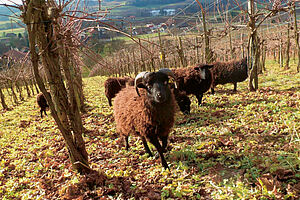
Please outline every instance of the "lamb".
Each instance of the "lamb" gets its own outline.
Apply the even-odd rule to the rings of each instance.
[[[134,84],[134,79],[129,77],[110,77],[112,78],[108,78],[104,83],[105,90],[105,94],[108,100],[109,106],[112,106],[111,100],[113,99],[120,90],[126,86],[126,82],[129,85],[133,86]]]
[[[177,107],[174,96],[170,89],[168,84],[169,76],[175,78],[171,70],[165,68],[160,70],[157,72],[142,72],[137,75],[135,79],[135,87],[130,86],[123,88],[116,96],[114,103],[114,116],[116,124],[116,130],[124,140],[127,151],[129,148],[128,139],[130,132],[140,136],[146,152],[151,156],[153,155],[147,144],[148,139],[155,147],[160,155],[162,166],[165,168],[169,168],[163,154],[166,150],[169,134],[174,123],[174,118]],[[139,91],[138,88],[143,88],[144,90]],[[161,140],[161,145],[159,140]]]
[[[194,67],[181,68],[175,69],[172,70],[175,75],[177,84],[178,84],[178,90],[183,91],[188,95],[192,94],[195,95],[198,101],[198,105],[201,105],[202,103],[203,94],[210,89],[211,85],[213,81],[212,74],[210,70],[213,66],[214,65],[201,64],[199,64]]]
[[[214,66],[212,70],[214,80],[211,89],[212,94],[214,94],[214,88],[219,84],[233,83],[234,87],[233,91],[237,91],[237,82],[241,82],[247,79],[248,75],[247,58],[243,58],[242,60],[237,60],[239,61],[234,60],[227,62],[216,62],[213,64]]]
[[[50,107],[49,106],[46,99],[43,94],[44,93],[39,93],[37,96],[37,100],[36,100],[38,105],[40,108],[41,118],[43,118],[43,111],[44,113],[47,117],[46,109]]]

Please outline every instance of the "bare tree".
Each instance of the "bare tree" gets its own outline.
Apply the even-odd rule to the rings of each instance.
[[[300,70],[300,51],[299,40],[299,36],[297,22],[296,6],[296,2],[297,1],[293,0],[290,2],[292,13],[293,11],[294,21],[294,31],[295,43],[297,51],[298,58],[297,71],[299,74]]]
[[[203,28],[204,34],[205,50],[205,59],[206,63],[211,63],[213,60],[213,54],[210,48],[210,42],[209,33],[207,29],[206,14],[206,13],[201,3],[197,0],[196,0],[201,9],[202,17]]]
[[[258,68],[260,60],[260,48],[259,50],[260,44],[260,39],[258,36],[258,29],[263,22],[267,19],[281,11],[286,11],[287,9],[286,7],[282,7],[281,5],[281,1],[279,0],[275,0],[272,5],[268,5],[272,7],[270,8],[267,7],[264,9],[255,10],[255,4],[254,0],[249,0],[248,3],[248,9],[247,14],[249,17],[248,27],[249,27],[248,51],[248,65],[250,70],[249,73],[249,89],[250,91],[254,91],[258,89]],[[267,3],[266,6],[268,6]]]
[[[23,2],[21,18],[27,27],[28,33],[32,65],[36,81],[40,89],[46,98],[49,104],[51,112],[65,140],[73,167],[82,173],[90,171],[87,153],[82,135],[83,131],[83,127],[80,112],[82,101],[81,97],[82,93],[82,82],[80,72],[77,67],[78,55],[77,46],[78,48],[78,32],[75,31],[81,26],[77,23],[75,11],[71,16],[63,12],[62,8],[66,8],[69,2],[58,5],[55,0],[27,0]],[[46,74],[46,78],[49,85],[51,96],[47,91],[43,80],[40,74],[39,63],[41,61]],[[68,12],[71,12],[69,8]]]

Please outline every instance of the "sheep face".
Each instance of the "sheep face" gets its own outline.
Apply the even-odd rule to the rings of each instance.
[[[171,92],[168,86],[168,83],[169,79],[167,74],[160,72],[152,72],[145,74],[143,80],[137,86],[138,88],[142,88],[146,89],[148,98],[151,102],[158,103],[160,104],[165,102],[169,99],[170,99]]]
[[[206,70],[210,69],[214,66],[212,65],[199,65],[195,67],[194,66],[194,70],[198,71],[199,75],[201,80],[205,80],[207,78],[206,75]]]

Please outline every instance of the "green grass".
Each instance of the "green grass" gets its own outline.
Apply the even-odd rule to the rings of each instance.
[[[255,92],[249,92],[247,88],[247,81],[238,84],[238,93],[230,92],[234,87],[230,84],[223,86],[217,86],[215,95],[206,94],[203,101],[205,105],[200,107],[196,103],[196,99],[192,97],[192,113],[188,117],[178,113],[176,117],[176,123],[169,137],[171,150],[165,155],[171,170],[163,170],[159,159],[146,157],[143,146],[138,137],[130,137],[131,150],[127,151],[122,146],[121,139],[117,136],[113,117],[113,109],[109,107],[104,94],[103,83],[106,77],[84,78],[86,102],[89,106],[87,112],[83,117],[84,125],[88,131],[84,134],[91,167],[96,170],[102,172],[109,178],[104,185],[98,185],[89,189],[84,178],[72,170],[63,139],[56,127],[54,120],[50,116],[40,119],[38,108],[33,97],[28,98],[18,106],[13,107],[11,101],[7,98],[8,103],[13,110],[0,112],[0,195],[5,199],[71,199],[90,195],[90,198],[98,196],[114,199],[130,199],[146,197],[155,197],[162,199],[299,199],[300,165],[300,74],[295,73],[295,63],[288,72],[278,68],[278,64],[268,60],[267,69],[269,70],[259,77],[259,90]],[[153,152],[157,152],[152,145]]]

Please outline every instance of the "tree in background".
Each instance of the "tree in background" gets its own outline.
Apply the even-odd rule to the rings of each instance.
[[[297,24],[297,20],[296,7],[296,3],[298,3],[294,0],[290,0],[290,6],[293,14],[294,22],[294,30],[295,44],[296,46],[298,59],[297,70],[298,74],[300,71],[300,51],[299,40],[299,36]]]
[[[205,55],[205,59],[206,63],[210,63],[213,62],[213,53],[210,47],[210,42],[209,33],[207,29],[206,14],[206,13],[201,3],[197,0],[196,0],[201,9],[202,17],[203,29],[204,35],[205,51],[204,50]]]
[[[271,4],[266,4],[264,8],[256,9],[255,2],[254,0],[249,0],[248,3],[248,8],[247,12],[246,12],[249,18],[248,25],[249,32],[248,41],[248,55],[249,81],[249,90],[252,91],[256,91],[258,88],[258,68],[260,64],[260,46],[261,40],[258,35],[258,30],[261,24],[267,19],[271,17],[276,15],[278,12],[283,11],[287,11],[287,7],[283,7],[281,6],[281,2],[280,0],[276,0]]]

